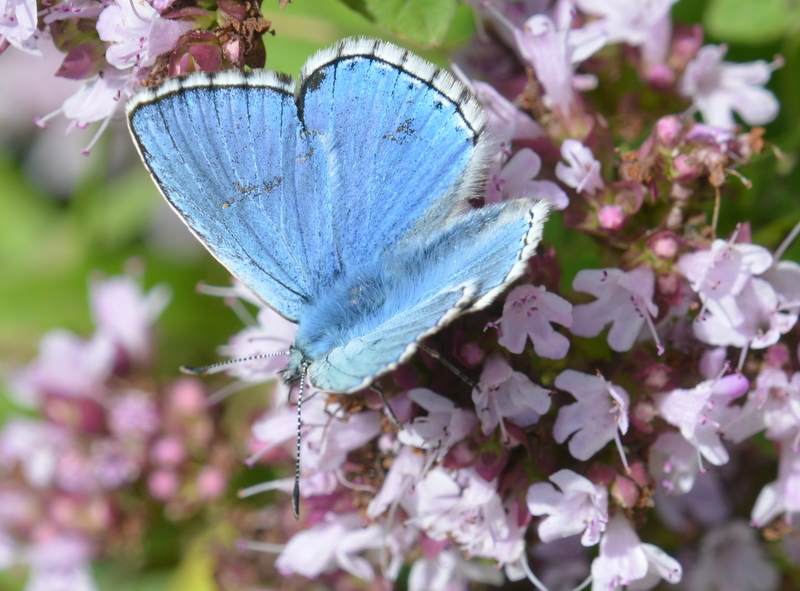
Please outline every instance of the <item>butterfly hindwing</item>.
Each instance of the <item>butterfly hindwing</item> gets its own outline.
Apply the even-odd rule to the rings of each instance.
[[[461,216],[423,242],[397,251],[382,267],[383,276],[374,280],[383,287],[383,296],[359,322],[348,322],[349,332],[341,337],[339,345],[321,355],[309,366],[309,378],[318,389],[346,392],[364,388],[373,377],[393,369],[413,354],[419,341],[448,323],[461,313],[485,307],[512,282],[521,276],[540,239],[548,208],[545,203],[520,200],[489,206]],[[321,305],[320,310],[346,310],[346,302],[335,306]],[[328,326],[336,324],[335,312],[328,312]],[[301,324],[298,344],[306,337],[305,325]]]

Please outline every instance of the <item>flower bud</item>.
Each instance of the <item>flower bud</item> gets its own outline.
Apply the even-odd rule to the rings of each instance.
[[[655,124],[653,133],[659,146],[669,149],[675,148],[681,141],[683,134],[683,124],[680,115],[671,115],[660,118]]]

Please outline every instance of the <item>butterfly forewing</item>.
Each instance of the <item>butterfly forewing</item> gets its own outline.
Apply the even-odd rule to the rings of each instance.
[[[201,74],[182,80],[172,80],[155,91],[147,91],[136,96],[128,106],[130,127],[144,161],[162,192],[176,211],[210,251],[236,276],[268,304],[287,318],[296,321],[316,288],[314,273],[301,247],[304,210],[299,207],[295,186],[295,167],[299,129],[292,86],[286,80],[269,73],[248,76],[238,73],[226,73],[212,76]]]
[[[312,215],[318,232],[305,247],[325,252],[333,246],[340,255],[343,274],[359,272],[385,252],[394,250],[411,230],[436,229],[451,211],[462,206],[467,192],[476,190],[477,175],[469,174],[481,152],[481,136],[485,118],[472,97],[445,72],[395,46],[368,39],[338,45],[311,58],[303,70],[298,97],[299,115],[306,133],[318,139],[329,165],[330,180],[320,184],[313,175],[299,175],[297,191],[321,206]]]

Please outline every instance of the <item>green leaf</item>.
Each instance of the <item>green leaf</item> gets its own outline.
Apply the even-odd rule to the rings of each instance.
[[[209,540],[213,539],[209,534],[201,538],[195,539],[185,553],[180,563],[174,571],[169,583],[168,591],[214,591],[219,589],[214,580],[214,570],[215,562],[209,551]]]
[[[346,5],[365,16],[368,20],[406,40],[428,47],[439,45],[443,40],[447,32],[456,10],[456,0],[341,0]]]
[[[773,42],[782,38],[792,26],[800,20],[800,8],[794,0],[710,0],[702,22],[710,35],[726,41],[753,44],[761,44]]]

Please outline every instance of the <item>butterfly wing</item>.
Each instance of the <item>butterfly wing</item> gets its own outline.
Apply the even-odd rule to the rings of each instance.
[[[339,259],[336,265],[322,261],[316,269],[336,268],[336,274],[324,273],[321,282],[327,286],[334,275],[359,272],[389,251],[393,251],[402,238],[421,229],[437,229],[453,211],[467,209],[463,197],[476,188],[482,168],[471,163],[486,159],[486,145],[482,133],[486,118],[473,95],[444,71],[397,46],[370,39],[348,39],[311,57],[302,70],[298,95],[298,113],[309,141],[316,147],[315,155],[326,158],[328,176],[323,183],[316,175],[306,174],[299,178],[298,191],[319,205],[308,212],[310,224],[318,233],[307,237],[306,248],[323,256],[333,248]]]
[[[212,254],[271,307],[294,322],[339,276],[356,273],[391,249],[412,228],[435,228],[438,222],[463,205],[462,197],[480,181],[469,163],[485,157],[486,142],[480,140],[485,117],[473,96],[443,71],[400,48],[381,41],[350,38],[313,56],[303,69],[298,97],[290,80],[272,72],[197,74],[137,94],[128,105],[129,126],[145,163],[165,197]]]
[[[316,359],[308,368],[309,379],[318,389],[339,392],[353,392],[366,386],[377,376],[395,368],[414,354],[418,342],[447,324],[462,313],[485,307],[511,283],[520,277],[541,238],[542,229],[548,210],[546,203],[519,200],[486,207],[465,214],[421,243],[407,246],[386,263],[375,283],[381,286],[382,295],[368,315],[362,315],[359,322],[347,321],[348,331],[340,340],[340,344]],[[327,326],[337,325],[336,311],[347,313],[347,303],[337,302],[333,305],[319,307],[328,314]],[[297,341],[301,345],[307,338],[306,327],[302,323]]]
[[[301,232],[305,207],[299,205],[295,187],[298,155],[309,151],[301,139],[292,80],[271,72],[263,71],[250,75],[234,72],[196,74],[184,79],[173,79],[154,90],[146,90],[136,95],[127,106],[130,129],[142,157],[156,183],[170,204],[213,255],[262,299],[286,318],[296,321],[316,288],[316,279],[303,250]]]

